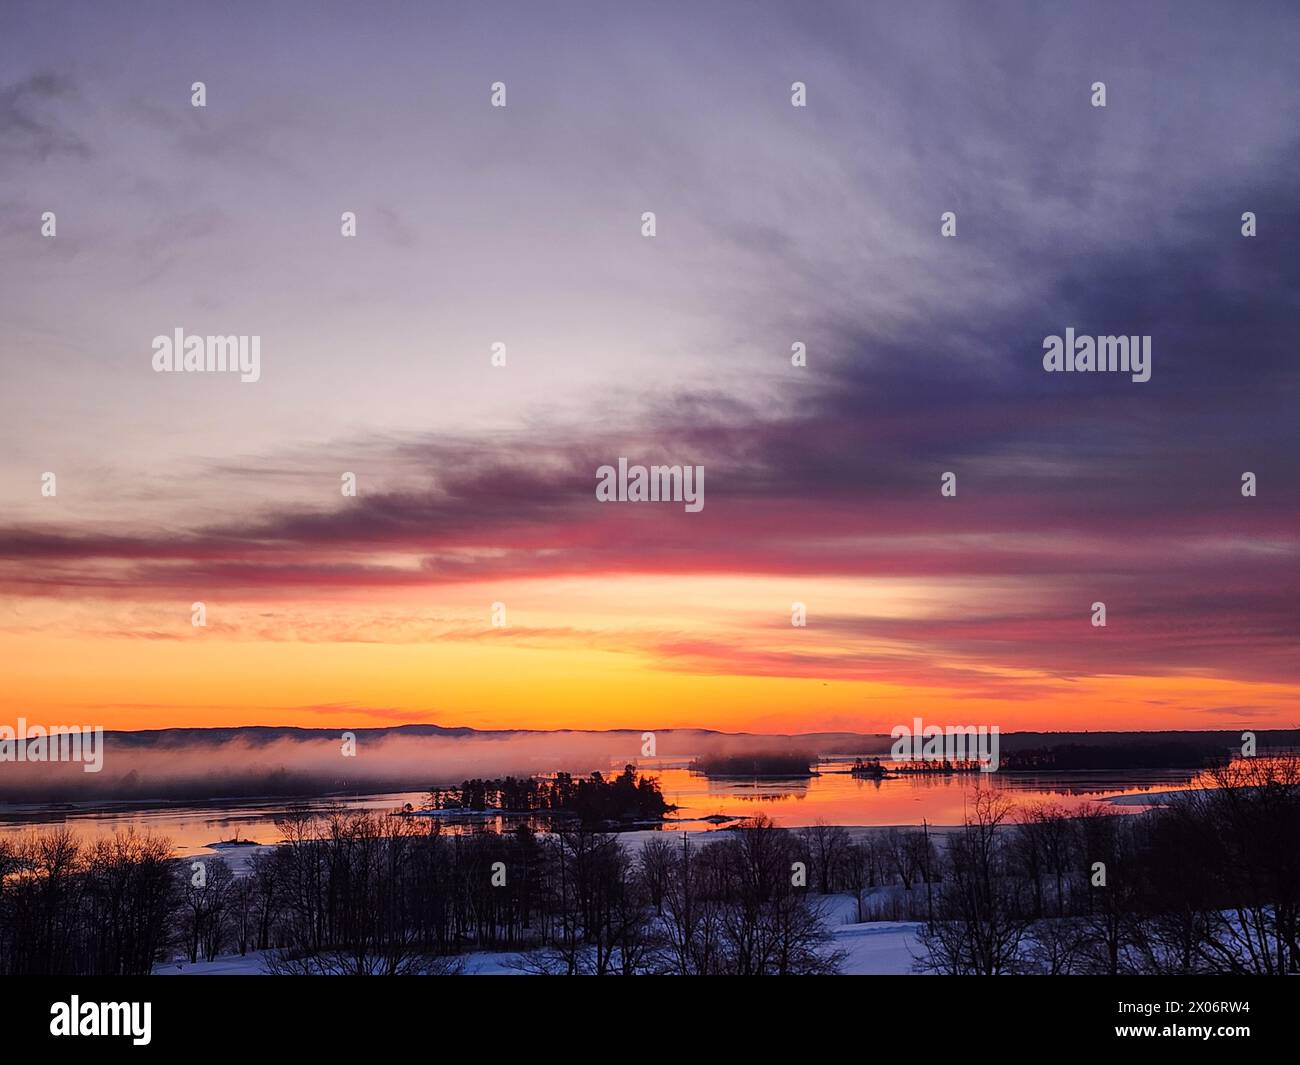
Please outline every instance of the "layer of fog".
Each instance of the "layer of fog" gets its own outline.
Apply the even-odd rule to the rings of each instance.
[[[512,732],[459,735],[419,735],[381,730],[357,730],[351,746],[340,732],[292,731],[287,735],[219,730],[208,737],[191,729],[171,734],[104,734],[101,770],[87,773],[81,763],[11,762],[0,763],[0,802],[36,804],[98,800],[137,801],[153,799],[187,800],[410,790],[457,784],[466,779],[545,774],[562,771],[578,774],[616,770],[628,762],[646,763],[649,753],[661,761],[681,762],[703,755],[772,751],[794,741],[772,736],[728,736],[690,730],[663,731],[650,738],[641,732]]]

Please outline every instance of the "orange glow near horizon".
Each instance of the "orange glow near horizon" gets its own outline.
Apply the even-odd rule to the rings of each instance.
[[[924,621],[933,615],[942,590],[918,581],[625,577],[617,579],[560,579],[438,590],[435,606],[408,591],[374,600],[342,595],[320,601],[208,603],[208,628],[190,626],[188,604],[37,604],[29,610],[24,631],[0,631],[0,655],[9,665],[0,721],[97,724],[110,729],[263,725],[340,728],[423,723],[491,729],[656,729],[694,727],[728,731],[791,733],[822,731],[881,733],[918,715],[938,723],[995,723],[1005,731],[1153,730],[1294,727],[1300,697],[1292,687],[1246,679],[1191,675],[1059,675],[1021,665],[934,658],[919,642],[872,634],[870,622],[843,635],[816,630],[820,619],[868,609],[874,622]],[[965,594],[988,594],[972,585],[942,588],[948,606]],[[807,603],[808,628],[790,626],[790,605]],[[491,604],[505,603],[507,626],[491,627]]]

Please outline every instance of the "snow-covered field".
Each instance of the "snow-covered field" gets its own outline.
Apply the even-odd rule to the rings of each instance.
[[[846,956],[840,970],[845,975],[900,975],[914,972],[914,961],[921,951],[917,937],[921,924],[916,922],[884,921],[849,923],[855,913],[855,902],[851,895],[833,895],[820,898],[833,939],[830,949],[844,952]],[[263,952],[251,952],[245,956],[233,955],[220,957],[211,962],[174,961],[155,966],[154,975],[264,975]],[[465,975],[520,975],[513,963],[521,956],[518,951],[496,952],[480,951],[462,955]]]
[[[916,931],[922,926],[914,922],[868,922],[841,926],[833,930],[835,948],[848,953],[839,971],[846,975],[897,975],[913,973],[916,957],[921,953]]]
[[[822,910],[833,941],[828,949],[845,952],[841,973],[856,975],[879,974],[906,974],[914,972],[914,961],[922,953],[916,936],[920,923],[892,920],[856,922],[857,906],[854,897],[848,894],[812,897]],[[174,960],[154,966],[154,975],[265,975],[263,952],[251,952],[247,955],[223,955],[212,961]],[[494,952],[478,951],[461,955],[466,975],[518,975],[519,951]],[[272,846],[210,844],[231,866],[236,876],[248,875],[251,857]],[[649,839],[663,838],[662,832],[649,830],[621,833],[618,840],[635,855]],[[845,831],[854,840],[888,831],[882,826],[845,826]],[[887,904],[902,888],[875,888],[872,902]],[[956,827],[931,827],[931,833],[939,842]],[[721,831],[700,833],[703,843],[726,837]],[[888,905],[882,910],[873,907],[872,912],[890,914]]]
[[[265,975],[263,964],[263,952],[258,951],[242,956],[237,954],[219,957],[212,962],[202,961],[191,965],[187,960],[156,964],[153,970],[154,976],[182,975]]]

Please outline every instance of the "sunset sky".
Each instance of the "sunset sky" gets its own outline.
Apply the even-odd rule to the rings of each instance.
[[[885,732],[913,716],[1021,730],[1300,727],[1300,11],[1292,6],[1104,5],[830,3],[379,5],[6,4],[0,29],[0,718],[137,728],[253,724],[354,727],[411,722],[506,727]],[[188,333],[261,335],[261,377],[153,373],[151,339],[180,327]],[[1152,377],[1043,373],[1042,340],[1065,331],[1152,336]],[[596,470],[619,460],[705,467],[705,508],[596,501]],[[808,107],[791,107],[791,82],[807,82]],[[357,212],[358,236],[340,236],[341,212]],[[957,473],[957,497],[940,497],[942,472]],[[957,213],[957,237],[940,236],[942,212]],[[1242,472],[1258,475],[1258,497],[1242,498]],[[508,106],[489,106],[494,81],[507,84]],[[191,107],[192,82],[206,82],[207,107]],[[1107,107],[1090,106],[1093,82],[1107,83]],[[1241,236],[1244,211],[1258,215],[1258,237]],[[340,495],[342,473],[356,473],[358,497]],[[57,213],[57,237],[40,235],[44,211]],[[807,367],[791,366],[792,343],[807,344]],[[191,625],[192,602],[206,603],[207,627]]]

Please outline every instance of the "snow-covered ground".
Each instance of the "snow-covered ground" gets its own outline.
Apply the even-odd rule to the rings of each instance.
[[[868,922],[839,926],[833,930],[835,948],[846,952],[847,956],[841,966],[841,973],[847,975],[900,975],[913,973],[915,962],[921,951],[916,934],[921,925],[914,922]]]
[[[915,959],[921,952],[916,933],[921,926],[918,922],[883,920],[856,923],[857,905],[851,894],[812,897],[821,907],[833,940],[830,948],[847,954],[840,970],[846,974],[907,974],[913,972]],[[251,952],[247,955],[224,955],[211,962],[172,961],[155,966],[154,975],[244,975],[265,974],[262,952]],[[493,952],[481,951],[462,955],[466,975],[492,975],[519,974],[513,964],[519,957],[519,951]],[[217,843],[207,845],[230,864],[236,876],[248,875],[250,858],[271,846]],[[883,916],[906,911],[900,887],[873,889],[871,913]],[[664,839],[664,832],[649,830],[620,833],[619,841],[635,855],[649,839]],[[888,832],[885,826],[845,826],[849,837],[855,840]],[[701,832],[693,838],[704,845],[727,837],[725,831]],[[939,842],[957,826],[930,826],[931,835]],[[898,908],[891,910],[892,899],[897,898]]]
[[[157,976],[180,975],[264,975],[263,952],[258,951],[242,956],[237,954],[219,957],[212,962],[202,961],[192,964],[188,960],[163,963],[154,966],[153,975]]]
[[[822,907],[827,926],[833,937],[831,949],[845,952],[846,956],[840,970],[843,975],[900,975],[914,972],[914,962],[922,953],[917,934],[923,923],[904,921],[882,921],[856,922],[857,904],[850,893],[815,897]]]
[[[880,921],[861,923],[846,923],[855,915],[856,903],[851,895],[833,895],[819,898],[833,939],[829,949],[846,952],[841,972],[848,975],[899,975],[913,973],[915,960],[922,952],[916,935],[922,924],[903,921]],[[251,952],[246,956],[223,956],[211,962],[174,961],[155,966],[154,975],[264,975],[263,952]],[[520,975],[513,963],[519,958],[519,951],[493,952],[481,951],[462,955],[465,975]]]

